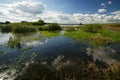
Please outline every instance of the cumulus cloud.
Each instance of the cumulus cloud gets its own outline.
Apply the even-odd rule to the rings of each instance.
[[[108,4],[112,4],[112,2],[110,1],[108,1]]]
[[[43,13],[43,12],[45,9],[45,5],[43,3],[39,2],[25,1],[21,1],[23,2],[18,2],[10,5],[8,6],[12,9],[10,10],[15,10],[16,8],[16,11],[22,11],[26,13],[30,13],[37,14]],[[7,6],[7,5],[6,4],[6,6]]]
[[[6,20],[15,21],[19,21],[28,19],[27,20],[33,19],[34,20],[36,14],[42,14],[43,13],[45,9],[45,5],[44,4],[40,2],[26,1],[21,1],[23,2],[18,2],[9,4],[5,4],[0,6],[1,12],[6,16]]]
[[[104,13],[108,10],[102,8],[98,10],[98,13],[91,14],[85,13],[86,14],[80,13],[66,14],[55,11],[49,10],[46,5],[41,2],[31,1],[20,1],[22,2],[18,2],[9,4],[0,4],[0,20],[3,21],[8,21],[8,20],[12,22],[29,21],[36,21],[40,19],[44,20],[45,22],[49,22],[66,23],[72,23],[70,24],[75,23],[103,23],[116,22],[120,22],[120,11],[115,12],[111,12],[113,13],[108,15],[104,14],[98,14],[100,13]],[[104,5],[106,4],[102,4],[100,5]]]
[[[99,14],[100,13],[104,13],[108,11],[105,9],[98,9]]]

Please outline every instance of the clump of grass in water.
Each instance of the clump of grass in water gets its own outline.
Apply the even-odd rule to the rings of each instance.
[[[110,38],[106,37],[104,37],[100,34],[98,33],[97,35],[93,36],[90,37],[90,42],[95,46],[105,45],[116,42]]]
[[[60,36],[61,35],[60,31],[40,31],[40,33],[41,33],[46,37],[53,37]]]

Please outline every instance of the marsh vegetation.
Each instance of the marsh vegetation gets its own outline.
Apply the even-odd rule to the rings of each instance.
[[[102,45],[108,45],[108,44],[120,42],[120,36],[119,38],[120,34],[120,29],[119,31],[120,26],[117,25],[119,24],[107,24],[105,25],[101,24],[88,24],[81,27],[78,27],[80,28],[76,31],[73,30],[69,32],[65,32],[67,33],[65,35],[72,38],[81,40],[85,40],[97,46]],[[110,28],[108,28],[108,26],[107,27],[106,29],[106,25],[108,25],[109,25]],[[113,27],[110,26],[112,25]]]
[[[39,30],[40,31],[52,31],[61,30],[61,28],[59,24],[55,23],[51,23],[47,24],[43,22],[45,21],[40,20],[37,22],[26,22],[24,21],[20,23],[16,23],[4,24],[0,24],[1,33],[2,32],[8,32],[21,33],[26,33],[35,32]]]

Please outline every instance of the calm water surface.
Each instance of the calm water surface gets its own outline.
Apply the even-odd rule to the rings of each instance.
[[[84,42],[78,41],[67,37],[63,35],[63,31],[61,36],[53,37],[49,38],[45,36],[38,32],[38,33],[25,34],[21,34],[5,33],[0,33],[0,53],[2,53],[2,55],[0,55],[0,66],[7,65],[14,65],[26,63],[28,61],[30,61],[34,53],[35,57],[34,60],[40,62],[40,61],[43,62],[49,63],[55,59],[55,58],[59,56],[63,56],[67,58],[71,58],[78,59],[86,61],[96,61],[96,60],[104,62],[108,64],[110,64],[115,63],[120,61],[120,44],[111,44],[105,47],[101,47],[97,48],[92,47],[86,43]]]

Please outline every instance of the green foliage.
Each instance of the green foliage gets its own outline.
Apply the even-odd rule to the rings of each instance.
[[[64,34],[68,37],[73,38],[79,40],[86,40],[90,39],[90,37],[95,35],[97,34],[93,33],[82,31],[70,31],[72,32],[67,32]]]
[[[60,24],[59,26],[57,23],[53,23],[49,24],[46,26],[41,26],[45,24],[44,21],[40,20],[37,22],[33,22],[21,21],[21,23],[16,23],[2,24],[0,26],[1,31],[4,32],[9,32],[22,33],[34,32],[38,30],[43,31],[54,31],[61,30]]]
[[[33,25],[44,25],[45,24],[43,20],[38,20],[38,22],[33,22]]]
[[[8,47],[12,48],[17,47],[17,48],[21,48],[21,44],[19,40],[10,40],[9,42],[8,40],[8,45],[7,43]]]
[[[54,31],[61,30],[61,28],[59,24],[55,23],[50,23],[52,24],[49,24],[45,26],[40,26],[39,25],[38,30],[43,31]]]
[[[2,25],[0,26],[1,32],[10,32],[21,33],[34,32],[36,31],[36,28],[35,27],[30,24],[32,23],[11,23],[13,24],[8,24]]]
[[[72,27],[68,27],[67,26],[66,31],[75,31],[75,27],[70,26]]]
[[[104,27],[104,29],[102,28],[103,26],[102,26],[98,24],[90,24],[83,26],[80,31],[77,31],[67,32],[64,34],[68,37],[69,37],[80,40],[86,40],[90,42],[88,43],[92,43],[90,44],[97,46],[103,45],[101,46],[106,45],[110,43],[120,42],[120,36],[119,38],[120,34],[118,30],[119,30],[119,24],[113,24],[115,25],[113,26],[109,26],[107,25],[108,26]],[[114,26],[116,25],[116,27]]]
[[[48,25],[48,30],[51,31],[61,30],[61,28],[59,24],[55,23],[52,23]]]
[[[22,33],[31,32],[35,32],[36,30],[37,29],[32,26],[23,25],[21,26],[17,26],[14,31],[16,33]]]
[[[64,34],[68,37],[83,41],[87,41],[85,40],[89,41],[90,44],[96,46],[106,45],[110,43],[115,43],[116,41],[120,41],[120,38],[117,36],[120,36],[120,34],[118,33],[109,33],[111,32],[108,33],[103,30],[103,32],[101,29],[101,33],[94,33],[82,31],[77,31],[67,32]]]
[[[4,23],[9,24],[10,24],[10,21],[7,21]]]
[[[120,42],[120,32],[107,30],[103,29],[105,30],[101,29],[103,30],[100,30],[100,32],[102,35],[102,36],[110,38],[117,42]]]
[[[49,31],[49,27],[47,26],[39,26],[38,29],[40,31]]]
[[[94,36],[91,36],[90,41],[92,44],[92,45],[97,46],[103,45],[107,45],[111,43],[114,43],[114,40],[110,38],[106,37],[104,37],[100,34],[98,34]]]
[[[40,31],[40,33],[41,33],[46,37],[51,37],[60,36],[62,34],[58,31],[49,31],[51,32],[47,31]]]
[[[0,28],[2,32],[11,32],[12,31],[12,27],[9,25],[1,25]]]
[[[94,33],[98,32],[100,28],[101,29],[102,28],[100,24],[88,24],[86,25],[82,27],[81,26],[81,30],[86,31],[84,32],[89,32]]]

